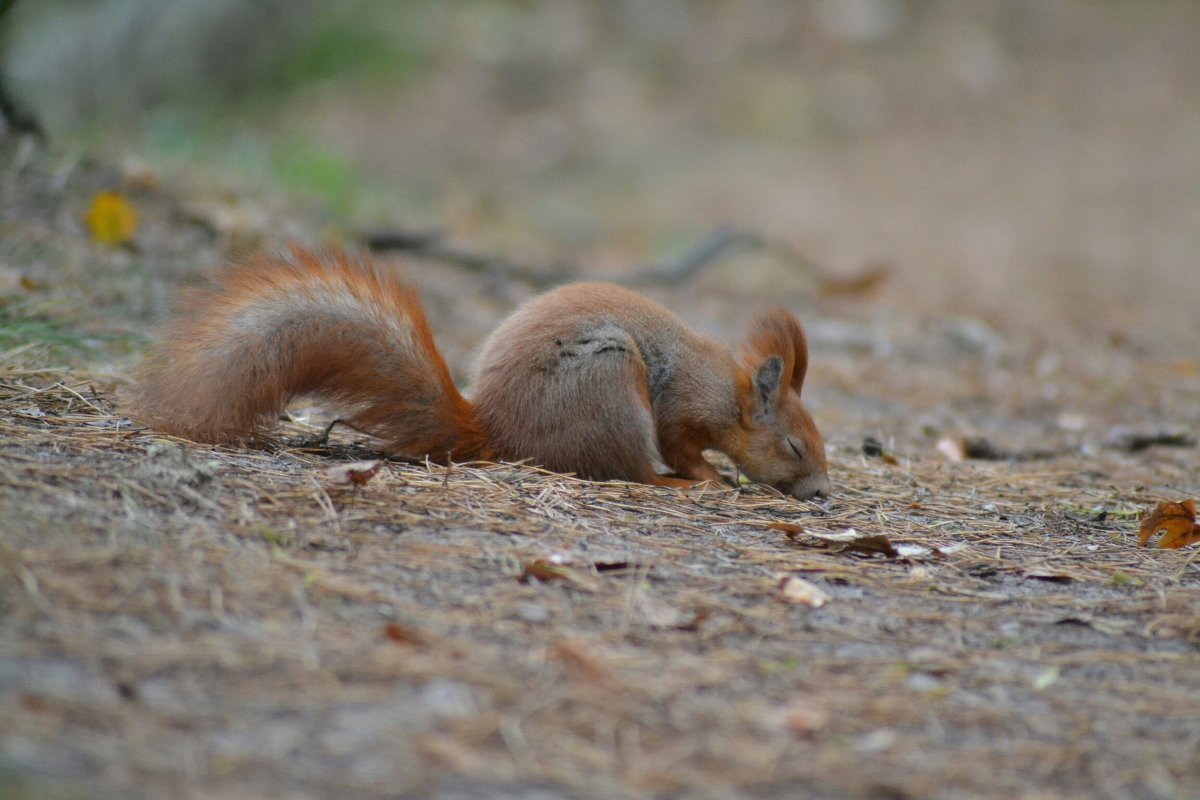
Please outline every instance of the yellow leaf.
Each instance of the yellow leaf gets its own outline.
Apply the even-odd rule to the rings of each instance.
[[[85,223],[93,239],[106,245],[118,246],[131,240],[136,230],[137,216],[133,206],[118,192],[100,192],[94,196],[85,217]]]

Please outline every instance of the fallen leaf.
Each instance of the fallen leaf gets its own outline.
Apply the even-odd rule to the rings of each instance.
[[[386,639],[394,643],[401,644],[422,644],[424,641],[424,636],[416,629],[408,626],[404,626],[390,621],[384,628],[384,635]]]
[[[158,173],[149,164],[134,157],[126,157],[121,165],[123,187],[130,191],[147,193],[157,191],[160,187],[161,182]]]
[[[1087,429],[1089,422],[1089,418],[1084,414],[1072,412],[1063,412],[1056,418],[1056,424],[1060,429],[1077,433],[1082,433]]]
[[[863,454],[869,457],[877,457],[889,465],[896,466],[899,462],[895,455],[886,449],[883,444],[873,437],[869,436],[864,439],[862,446]]]
[[[921,545],[913,544],[903,544],[895,544],[894,547],[897,557],[907,559],[921,559],[930,557],[934,554],[932,549]]]
[[[593,654],[581,642],[566,640],[560,640],[551,647],[549,655],[561,662],[579,677],[589,682],[596,683],[605,683],[610,682],[613,676],[610,668]]]
[[[936,449],[946,457],[951,463],[960,463],[966,459],[966,455],[964,447],[961,441],[949,438],[942,438],[937,442]]]
[[[849,528],[839,533],[807,533],[806,535],[825,545],[835,546],[843,551],[847,550],[861,552],[869,554],[881,553],[891,558],[899,557],[899,553],[893,546],[887,536],[882,534],[863,534],[858,532],[853,528]]]
[[[851,744],[856,751],[865,756],[869,756],[884,753],[893,747],[899,738],[896,731],[884,728],[880,728],[858,735],[851,740]]]
[[[416,739],[415,743],[421,756],[425,761],[437,764],[453,773],[462,774],[482,774],[488,765],[471,745],[453,736],[429,733],[425,733]]]
[[[182,211],[184,221],[200,226],[226,241],[226,250],[236,253],[255,249],[261,246],[266,232],[271,226],[269,216],[265,210],[241,199],[222,198],[211,202],[202,201],[186,206]]]
[[[525,564],[520,580],[528,583],[532,578],[543,582],[560,581],[565,581],[578,588],[588,591],[596,591],[601,586],[595,578],[579,570],[569,566],[572,560],[570,556],[565,554],[554,554],[545,558],[539,558]]]
[[[0,265],[0,295],[16,295],[28,293],[36,288],[34,282],[15,268]]]
[[[801,525],[793,523],[779,522],[772,522],[767,525],[767,529],[777,530],[785,533],[790,540],[795,541],[798,535],[805,534],[806,532],[805,528]]]
[[[818,701],[796,701],[785,707],[782,711],[782,721],[787,730],[796,735],[801,736],[810,735],[827,727],[832,717],[829,707]]]
[[[1118,587],[1127,585],[1140,586],[1144,583],[1142,579],[1117,570],[1111,573],[1111,581],[1113,585]]]
[[[783,599],[791,603],[802,604],[814,608],[819,608],[831,600],[830,596],[823,590],[811,582],[793,575],[786,575],[781,580],[779,586]]]
[[[327,479],[334,483],[347,484],[358,486],[364,486],[378,472],[381,466],[381,462],[377,460],[368,460],[340,464],[326,468],[325,473]]]
[[[44,696],[26,692],[20,695],[18,702],[25,710],[39,714],[43,714],[49,712],[52,708]]]
[[[1139,534],[1139,546],[1146,547],[1150,539],[1162,530],[1162,535],[1158,542],[1158,548],[1169,549],[1179,548],[1200,542],[1200,525],[1196,524],[1196,506],[1194,500],[1189,499],[1178,502],[1161,502],[1141,519]]]
[[[1033,682],[1033,688],[1038,691],[1043,691],[1058,681],[1061,671],[1059,666],[1055,665],[1046,669],[1036,676]]]
[[[839,296],[860,296],[872,294],[885,280],[891,272],[891,268],[887,263],[873,262],[857,274],[843,277],[839,276],[825,276],[821,278],[818,289],[821,295],[828,297]]]
[[[634,602],[635,607],[649,626],[658,629],[677,629],[685,625],[685,615],[680,610],[657,598],[644,592],[639,592],[636,596]]]
[[[1187,377],[1195,377],[1200,376],[1200,362],[1193,360],[1176,360],[1178,361],[1167,362],[1164,366],[1177,375]]]
[[[690,620],[676,627],[678,631],[693,632],[698,631],[701,625],[711,616],[711,612],[706,609],[697,609]]]
[[[534,578],[544,581],[561,580],[569,580],[570,570],[564,565],[554,563],[547,559],[537,559],[526,564],[522,575],[523,579]]]
[[[85,217],[85,224],[93,239],[106,245],[117,246],[127,243],[133,238],[137,225],[137,214],[133,207],[119,192],[100,192],[94,196]]]
[[[545,622],[551,618],[551,611],[545,606],[537,603],[525,601],[521,601],[514,605],[514,611],[518,617],[527,622],[538,624]]]

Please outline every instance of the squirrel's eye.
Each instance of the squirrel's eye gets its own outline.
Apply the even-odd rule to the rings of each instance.
[[[794,437],[789,436],[787,439],[788,446],[798,459],[803,460],[804,458],[804,443]]]

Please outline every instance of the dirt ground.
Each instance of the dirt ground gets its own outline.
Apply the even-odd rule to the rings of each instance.
[[[1200,549],[1138,548],[1138,517],[1160,501],[1199,497],[1200,225],[1199,15],[1191,3],[1145,3],[747,3],[741,15],[699,3],[679,39],[661,39],[631,4],[597,28],[575,4],[548,4],[526,25],[522,4],[486,3],[482,17],[449,4],[410,4],[418,31],[452,30],[427,80],[395,90],[315,86],[283,110],[279,126],[341,149],[395,191],[369,228],[446,229],[450,244],[515,265],[571,264],[580,275],[629,278],[631,265],[677,263],[724,223],[768,237],[770,247],[721,254],[684,285],[643,287],[698,327],[732,341],[754,308],[782,302],[803,318],[813,352],[804,398],[826,437],[834,494],[825,503],[798,503],[756,486],[694,492],[587,482],[513,465],[428,466],[387,462],[364,487],[337,483],[328,467],[373,456],[369,443],[343,431],[327,446],[314,445],[328,415],[300,403],[266,449],[207,448],[136,427],[122,414],[121,395],[176,290],[236,251],[356,241],[358,230],[297,198],[130,158],[0,136],[0,800],[44,798],[734,798],[1082,798],[1191,800],[1200,794]],[[535,286],[494,267],[481,273],[439,257],[392,258],[419,290],[456,379],[466,381],[474,347]],[[843,39],[811,23],[811,8],[908,8],[904,44]],[[81,220],[97,191],[120,190],[140,215],[133,244],[114,248],[92,242]],[[878,283],[853,281],[878,266]]]
[[[590,483],[513,466],[430,467],[389,463],[363,488],[335,484],[327,466],[370,454],[353,438],[315,449],[304,411],[268,451],[215,449],[167,439],[122,418],[118,401],[143,340],[111,332],[144,330],[157,301],[219,257],[231,240],[197,191],[102,163],[45,154],[7,141],[3,166],[4,269],[11,283],[5,327],[57,321],[75,339],[8,342],[0,366],[0,796],[34,797],[833,798],[1192,798],[1200,795],[1200,569],[1195,552],[1136,548],[1137,515],[1159,500],[1197,495],[1195,463],[1200,387],[1195,361],[1157,359],[1118,341],[1055,350],[964,317],[906,315],[851,298],[796,294],[815,345],[807,399],[827,437],[835,495],[823,505],[795,502],[758,487],[687,494],[635,485]],[[464,275],[453,266],[413,260],[398,267],[418,281],[457,369],[465,366],[465,343],[530,290],[507,284],[463,298]],[[95,190],[120,185],[143,212],[136,247],[112,250],[89,242],[79,220]],[[710,288],[656,292],[692,319],[774,300],[729,284],[715,301]],[[311,227],[312,220],[264,205],[255,212],[266,247]],[[1000,458],[953,461],[938,442],[983,437]],[[847,548],[825,537],[850,530],[888,538],[885,552]],[[817,608],[792,595],[800,579],[827,596]],[[1139,447],[1135,434],[1184,445]]]

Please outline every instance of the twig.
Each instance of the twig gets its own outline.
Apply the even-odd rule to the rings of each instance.
[[[745,252],[766,252],[794,270],[824,284],[824,271],[811,259],[790,245],[757,232],[722,226],[712,231],[676,259],[637,269],[619,281],[632,286],[662,285],[667,286],[679,285],[693,278],[707,268]],[[399,251],[452,264],[469,271],[522,282],[541,288],[575,279],[585,272],[578,265],[562,262],[547,266],[539,266],[513,261],[497,256],[472,252],[445,242],[441,231],[418,231],[388,230],[364,234],[363,240],[367,248],[375,252]]]

